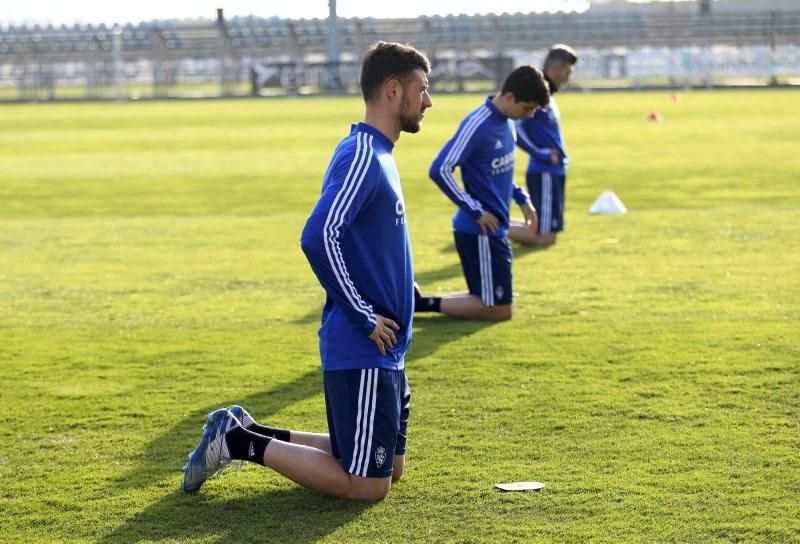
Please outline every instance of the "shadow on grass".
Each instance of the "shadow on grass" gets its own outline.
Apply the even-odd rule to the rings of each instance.
[[[141,456],[139,464],[128,472],[119,477],[117,485],[128,487],[144,487],[156,480],[174,475],[176,488],[182,476],[180,469],[186,461],[186,454],[195,447],[208,413],[220,407],[219,405],[208,405],[189,414],[151,442]],[[269,423],[276,413],[288,406],[320,394],[322,390],[322,375],[317,367],[286,383],[279,385],[272,389],[242,398],[230,399],[256,415],[259,421]],[[322,423],[325,415],[320,415]]]
[[[193,411],[175,422],[173,426],[154,438],[140,456],[136,466],[116,478],[114,487],[133,488],[145,487],[158,480],[174,476],[176,488],[182,476],[181,467],[186,461],[186,454],[195,447],[208,413],[221,406],[214,404]],[[230,399],[253,413],[262,422],[279,424],[273,417],[284,408],[321,394],[322,390],[322,373],[316,367],[279,386],[242,398]],[[431,355],[443,345],[473,334],[492,323],[462,321],[440,316],[416,316],[414,340],[407,358],[408,362]],[[320,431],[324,424],[324,412],[320,417]]]
[[[534,246],[524,245],[512,243],[512,248],[515,258],[519,258],[524,257],[530,254],[545,251],[553,246]]]
[[[498,324],[495,322],[469,321],[457,319],[437,314],[416,314],[414,322],[414,335],[411,347],[406,357],[407,363],[413,365],[414,361],[427,357],[448,343],[468,337],[483,329]]]
[[[207,413],[220,406],[210,405],[187,415],[151,442],[140,458],[139,464],[118,478],[113,488],[124,493],[126,489],[145,487],[163,479],[174,480],[175,491],[158,499],[99,541],[106,543],[131,543],[146,540],[184,541],[198,539],[219,542],[314,542],[358,517],[371,504],[333,499],[296,486],[264,492],[245,490],[234,499],[220,500],[211,493],[187,495],[178,490],[182,475],[180,467],[185,461],[185,454],[195,446]],[[269,390],[234,400],[253,412],[261,422],[269,422],[283,408],[320,394],[322,390],[322,373],[315,368]],[[415,339],[407,359],[410,364],[435,352],[444,345],[475,333],[492,323],[460,321],[440,316],[418,316],[415,322]],[[258,477],[255,471],[247,477]]]
[[[133,543],[143,541],[171,541],[180,542],[198,540],[222,543],[244,543],[283,542],[300,543],[315,542],[356,518],[372,504],[330,498],[298,487],[256,493],[252,492],[232,499],[222,500],[209,494],[186,495],[178,491],[167,495],[126,521],[117,529],[100,539],[100,543]]]
[[[463,275],[462,268],[460,263],[456,263],[436,270],[415,273],[415,280],[420,286],[422,293],[428,295],[432,290],[429,284]]]

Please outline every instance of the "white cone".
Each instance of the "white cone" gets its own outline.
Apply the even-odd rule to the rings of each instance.
[[[622,214],[627,213],[627,209],[613,191],[603,191],[598,197],[588,212],[594,214]]]

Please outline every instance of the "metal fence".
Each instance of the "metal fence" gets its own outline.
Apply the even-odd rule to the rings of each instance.
[[[580,60],[573,84],[579,87],[673,86],[737,84],[800,84],[800,0],[749,2],[737,0],[718,0],[707,13],[692,2],[670,2],[600,6],[578,13],[424,17],[409,19],[338,18],[334,27],[326,19],[294,20],[275,18],[240,17],[199,20],[165,21],[115,26],[0,27],[0,100],[23,100],[222,96],[258,94],[300,94],[326,92],[356,92],[360,58],[367,45],[378,39],[411,43],[426,52],[435,65],[430,78],[436,91],[493,89],[513,65],[524,63],[539,64],[551,43],[568,43],[579,50]],[[329,59],[330,37],[336,42],[337,58]]]

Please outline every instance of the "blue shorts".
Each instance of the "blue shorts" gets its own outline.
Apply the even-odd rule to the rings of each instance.
[[[538,216],[538,233],[544,233],[559,232],[564,230],[564,218],[565,184],[566,176],[557,174],[528,172],[526,178],[531,200]]]
[[[407,427],[409,418],[411,393],[405,371],[374,368],[323,372],[326,407],[332,453],[340,462],[345,471],[361,477],[390,477],[393,470],[393,456],[405,454]]]
[[[513,296],[512,289],[512,251],[509,243],[506,238],[472,234],[454,231],[455,244],[460,257],[462,268],[467,284],[470,293],[480,297],[486,306],[505,305],[511,305]]]

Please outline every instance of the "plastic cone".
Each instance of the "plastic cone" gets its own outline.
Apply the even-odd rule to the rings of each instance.
[[[594,214],[622,214],[627,213],[627,209],[625,206],[613,191],[604,191],[597,198],[589,210],[589,213]]]

